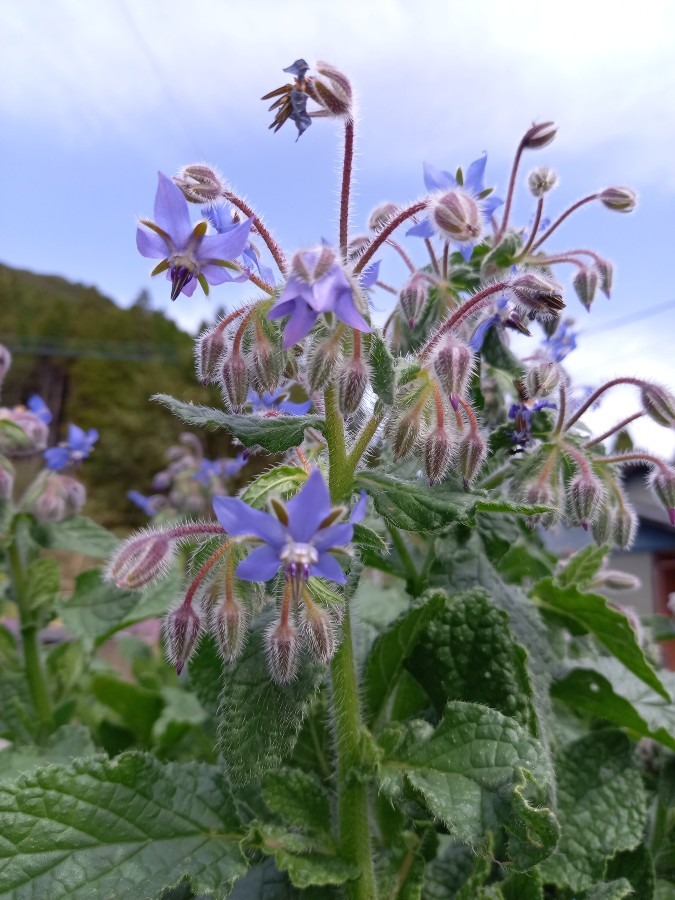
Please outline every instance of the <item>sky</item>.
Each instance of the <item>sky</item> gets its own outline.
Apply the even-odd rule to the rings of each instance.
[[[221,305],[231,307],[247,297],[249,289],[229,285],[171,303],[163,277],[150,281],[148,262],[135,252],[135,219],[152,211],[158,169],[170,175],[192,161],[213,163],[261,214],[288,251],[336,237],[340,132],[334,122],[317,120],[298,143],[290,125],[274,135],[266,128],[272,118],[258,98],[288,80],[281,70],[298,57],[327,60],[349,75],[357,95],[357,152],[352,234],[362,233],[370,210],[382,200],[404,203],[422,194],[422,162],[452,171],[488,151],[487,181],[503,196],[515,147],[531,122],[553,119],[559,128],[555,143],[524,158],[513,219],[525,226],[535,208],[524,182],[531,167],[546,164],[557,170],[561,184],[549,197],[546,214],[554,217],[577,199],[608,185],[629,185],[640,193],[640,208],[629,215],[614,214],[597,204],[586,206],[558,230],[547,246],[554,252],[585,246],[616,263],[613,299],[599,298],[588,315],[570,289],[571,266],[556,270],[566,290],[567,313],[577,320],[580,347],[565,362],[578,384],[596,385],[619,374],[653,378],[675,388],[672,342],[675,331],[675,290],[670,282],[675,231],[675,117],[671,112],[675,86],[675,5],[669,0],[643,0],[638,7],[601,0],[524,0],[465,3],[448,0],[343,0],[339,5],[307,0],[196,0],[189,7],[174,0],[26,0],[0,8],[3,44],[0,60],[0,109],[4,139],[0,147],[0,262],[92,285],[124,307],[147,288],[155,304],[192,331]],[[639,408],[634,388],[613,392],[588,421],[600,431]],[[632,432],[640,443],[670,457],[675,450],[674,433],[642,421]],[[394,255],[382,254],[381,278],[396,285],[405,274]],[[373,301],[383,317],[392,299],[380,293]]]

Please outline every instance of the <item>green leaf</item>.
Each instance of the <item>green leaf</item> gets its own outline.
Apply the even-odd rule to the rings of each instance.
[[[92,693],[99,701],[112,710],[122,719],[121,723],[127,727],[137,735],[140,742],[146,745],[150,745],[153,726],[160,715],[164,702],[159,694],[134,683],[123,681],[115,676],[107,674],[101,674],[94,677],[91,684]]]
[[[297,676],[289,685],[279,685],[272,681],[267,664],[264,636],[265,629],[274,617],[275,611],[270,609],[255,622],[242,656],[232,664],[223,668],[221,697],[218,711],[219,745],[229,775],[236,783],[244,783],[260,777],[262,773],[280,765],[292,752],[307,709],[323,677],[325,669],[310,660],[307,654],[303,654]]]
[[[257,829],[260,843],[256,845],[265,853],[273,856],[277,868],[287,871],[291,881],[296,887],[303,888],[311,886],[339,885],[358,876],[358,869],[333,853],[317,845],[315,840],[299,833],[287,831],[274,825],[264,825]]]
[[[165,394],[156,394],[151,398],[166,407],[181,420],[192,426],[227,430],[246,447],[260,447],[271,453],[279,453],[298,446],[303,442],[305,429],[310,427],[323,432],[325,425],[324,419],[316,416],[301,416],[283,415],[266,417],[258,415],[236,415],[226,413],[220,410],[179,401]]]
[[[525,873],[514,872],[510,873],[506,879],[500,885],[504,900],[544,900],[542,879],[539,870],[536,868]]]
[[[380,332],[374,330],[370,336],[370,346],[369,359],[371,371],[371,385],[376,396],[387,406],[393,405],[395,396],[395,364],[386,342]]]
[[[0,788],[0,815],[4,823],[0,848],[0,889],[16,900],[73,898],[83,900],[114,897],[151,897],[190,874],[195,891],[212,891],[215,898],[225,898],[236,879],[246,872],[246,863],[238,844],[244,834],[228,786],[217,768],[197,763],[164,765],[144,754],[126,753],[113,760],[98,758],[76,761],[69,766],[49,766],[19,780],[17,784]]]
[[[82,678],[86,663],[85,653],[81,641],[64,641],[51,649],[47,658],[47,669],[52,697],[58,702],[63,701],[73,690]]]
[[[467,879],[463,884],[455,896],[455,900],[474,900],[481,896],[481,890],[490,875],[492,866],[492,841],[489,841],[489,845],[486,849],[486,853],[476,855],[471,873]]]
[[[91,645],[98,646],[118,631],[146,619],[163,616],[179,594],[182,584],[182,573],[175,567],[160,581],[141,591],[121,590],[103,580],[101,571],[97,569],[88,570],[77,576],[74,594],[61,606],[61,616],[68,631],[84,640]]]
[[[592,544],[573,554],[566,562],[564,566],[556,575],[556,581],[562,587],[575,587],[584,589],[597,573],[609,551],[606,545],[599,546]]]
[[[640,737],[652,738],[675,752],[675,708],[629,672],[617,660],[604,658],[599,660],[576,660],[575,667],[563,677],[552,684],[551,690],[552,696],[587,714],[608,720]]]
[[[330,797],[317,776],[297,769],[284,768],[276,771],[266,773],[263,779],[263,798],[272,811],[279,814],[286,822],[310,834],[316,834],[328,839],[332,843],[330,827],[331,822]]]
[[[73,516],[56,523],[37,523],[33,528],[33,536],[40,545],[46,548],[83,554],[98,559],[107,559],[114,553],[119,543],[118,539],[110,532],[91,520],[83,516]]]
[[[38,611],[45,607],[53,606],[60,591],[60,566],[55,558],[39,558],[33,560],[28,567],[26,575],[26,603],[32,611]]]
[[[630,883],[624,878],[604,883],[596,886],[584,895],[584,900],[623,900],[628,897],[634,897],[634,892]]]
[[[646,800],[640,772],[633,763],[631,744],[624,734],[612,729],[592,733],[565,748],[557,762],[558,788],[558,811],[562,836],[557,851],[540,865],[545,881],[577,891],[591,888],[603,879],[606,861],[618,852],[635,848],[642,840],[646,817]]]
[[[524,369],[520,361],[505,345],[500,336],[497,329],[493,327],[488,330],[484,339],[481,351],[483,357],[488,364],[507,373],[514,378],[518,378],[522,377],[524,373]]]
[[[376,723],[384,711],[387,703],[393,694],[407,658],[413,650],[423,629],[435,617],[440,615],[445,606],[447,596],[442,592],[436,592],[422,599],[421,604],[405,612],[375,641],[367,660],[364,679],[365,689],[365,704],[368,720]]]
[[[508,834],[508,853],[514,868],[528,868],[551,853],[556,845],[558,828],[550,808],[553,774],[545,749],[514,720],[488,708],[467,703],[451,702],[447,706],[444,718],[436,729],[421,721],[391,732],[397,737],[384,736],[383,788],[391,793],[401,789],[399,775],[405,775],[407,780],[422,796],[432,814],[443,821],[450,834],[478,850],[485,847],[488,833],[502,826]]]
[[[17,650],[17,642],[13,633],[4,625],[0,624],[0,671],[7,671],[20,668]]]
[[[636,637],[635,631],[624,614],[609,606],[607,599],[601,595],[581,592],[573,585],[561,588],[551,578],[540,580],[533,588],[533,592],[541,608],[548,610],[569,620],[575,625],[590,633],[632,672],[663,697],[670,701],[670,697],[658,676],[646,659]]]
[[[282,465],[262,474],[249,484],[242,495],[242,500],[250,506],[256,509],[265,509],[271,497],[281,497],[285,499],[295,494],[307,479],[307,474],[304,468],[286,465]]]
[[[2,701],[0,705],[0,737],[21,743],[30,743],[36,726],[35,714],[24,673],[0,671],[0,697]]]
[[[507,613],[496,607],[485,590],[477,589],[447,598],[440,610],[434,613],[426,623],[407,664],[408,669],[425,689],[438,712],[442,713],[448,700],[461,700],[482,704],[514,718],[533,735],[537,737],[538,725],[532,698],[533,691],[526,665],[526,651],[512,638]]]
[[[97,751],[87,728],[82,725],[64,725],[52,734],[44,746],[32,745],[20,745],[0,750],[0,782],[3,784],[16,781],[21,777],[48,764],[68,763],[77,758],[95,755]]]
[[[354,524],[353,542],[358,548],[360,553],[372,553],[384,555],[388,553],[388,547],[386,541],[376,532],[372,529],[360,523]]]
[[[169,746],[179,739],[189,727],[196,727],[202,725],[206,719],[206,713],[196,696],[181,688],[169,686],[164,686],[161,690],[161,698],[164,704],[159,716],[152,725],[152,738],[154,742],[165,746]]]
[[[655,884],[654,864],[650,852],[643,843],[633,850],[620,852],[609,860],[605,874],[606,880],[625,879],[629,882],[633,892],[630,896],[634,900],[653,900]]]

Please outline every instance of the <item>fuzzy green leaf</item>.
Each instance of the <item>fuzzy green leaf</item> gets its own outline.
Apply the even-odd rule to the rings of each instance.
[[[164,765],[144,754],[128,753],[111,760],[99,757],[41,769],[0,790],[0,815],[4,824],[0,841],[0,891],[17,900],[58,899],[64,897],[86,900],[151,897],[189,873],[195,890],[212,891],[215,898],[225,898],[236,879],[246,872],[246,863],[238,844],[244,832],[228,787],[217,768],[197,763]]]
[[[123,725],[135,733],[142,744],[149,745],[154,724],[161,714],[164,702],[159,693],[134,683],[122,680],[111,674],[101,673],[92,679],[91,688],[93,696],[119,716]]]
[[[26,585],[25,589],[26,603],[31,610],[36,611],[53,606],[60,591],[60,568],[57,559],[46,557],[33,560],[28,567],[26,575]]]
[[[263,798],[271,810],[279,815],[288,823],[310,834],[317,834],[330,839],[331,812],[329,795],[318,777],[297,769],[284,768],[276,771],[266,773],[263,779]]]
[[[37,523],[33,528],[32,532],[35,539],[40,545],[48,549],[61,550],[83,554],[96,559],[108,559],[115,551],[119,543],[118,539],[111,532],[84,516],[73,516],[56,523]]]
[[[315,839],[296,832],[287,831],[274,825],[263,825],[257,830],[259,843],[255,844],[262,852],[274,856],[276,867],[287,872],[291,881],[296,887],[303,888],[311,886],[339,885],[358,876],[358,869],[335,854],[332,847],[321,846]]]
[[[390,406],[394,403],[395,391],[395,364],[387,344],[379,332],[373,331],[370,336],[370,346],[369,359],[371,371],[371,383],[374,393],[386,406]]]
[[[584,895],[584,900],[624,900],[624,898],[635,897],[632,886],[628,880],[623,878],[595,886]]]
[[[82,725],[65,725],[58,729],[43,746],[33,745],[21,745],[4,749],[0,753],[0,783],[6,784],[48,764],[68,763],[76,758],[94,755],[97,751],[87,728]]]
[[[295,494],[307,479],[307,472],[302,468],[283,464],[259,476],[250,483],[242,495],[242,500],[249,505],[257,509],[265,509],[271,497],[281,497],[285,499]]]
[[[556,575],[556,581],[562,587],[576,586],[582,590],[592,579],[596,575],[609,551],[606,545],[599,546],[591,544],[575,553],[567,560],[564,566]]]

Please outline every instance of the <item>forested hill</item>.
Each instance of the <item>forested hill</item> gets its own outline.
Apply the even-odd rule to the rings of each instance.
[[[210,393],[198,384],[194,375],[192,338],[161,313],[150,309],[147,295],[141,294],[133,307],[124,310],[95,289],[54,276],[41,275],[0,265],[0,341],[13,352],[13,364],[2,391],[2,406],[23,402],[33,393],[40,393],[55,414],[52,430],[52,442],[64,436],[68,422],[99,429],[101,437],[94,454],[83,466],[80,474],[88,486],[91,499],[86,511],[109,526],[141,522],[126,499],[126,491],[131,488],[147,491],[152,474],[165,466],[164,451],[184,429],[166,410],[148,401],[153,392],[169,393],[188,401],[217,403],[217,393]],[[208,448],[210,452],[226,452],[221,438],[220,446]]]

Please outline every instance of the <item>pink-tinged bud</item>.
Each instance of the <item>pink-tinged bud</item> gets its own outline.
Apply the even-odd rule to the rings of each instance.
[[[372,211],[368,220],[368,229],[378,232],[383,228],[400,212],[400,207],[393,203],[389,202],[384,202],[379,205]]]
[[[539,525],[546,529],[551,527],[560,519],[560,499],[558,493],[550,483],[537,481],[527,486],[524,496],[525,502],[534,506],[547,506],[552,508],[550,512],[528,517],[528,525],[533,528]]]
[[[64,498],[54,485],[46,486],[40,494],[31,505],[30,509],[38,521],[43,522],[56,522],[61,521],[66,518],[66,504]]]
[[[401,417],[395,424],[393,431],[393,437],[392,448],[394,461],[398,461],[411,455],[415,449],[420,438],[422,423],[422,417],[420,411],[415,410]]]
[[[595,296],[598,284],[598,275],[596,269],[588,266],[584,266],[579,268],[573,280],[573,287],[583,306],[589,311]]]
[[[360,235],[350,240],[348,247],[348,256],[350,260],[354,260],[359,259],[370,245],[371,241],[371,237],[367,235]]]
[[[167,533],[146,528],[124,542],[109,562],[105,576],[107,581],[114,583],[117,587],[125,589],[140,589],[165,573],[175,557],[175,541],[171,539]]]
[[[423,444],[425,471],[430,484],[435,484],[443,481],[447,473],[452,457],[453,446],[449,436],[444,427],[438,425],[426,437]]]
[[[427,278],[418,273],[414,273],[404,286],[399,295],[399,303],[405,319],[412,331],[422,315],[427,302],[429,291],[429,283]]]
[[[601,481],[589,472],[580,472],[569,483],[568,493],[570,508],[575,521],[579,522],[585,530],[598,514],[601,507],[605,501],[605,492]]]
[[[527,149],[540,149],[550,144],[554,139],[557,132],[557,128],[553,122],[544,122],[532,126],[525,134],[522,141],[523,147]]]
[[[599,198],[605,207],[611,210],[626,213],[633,211],[637,204],[637,196],[636,192],[626,187],[609,187],[600,192]]]
[[[589,590],[607,589],[615,591],[630,590],[635,590],[641,587],[640,579],[630,573],[618,570],[601,570],[593,579],[589,584]]]
[[[439,384],[442,389],[450,398],[453,408],[457,409],[457,398],[463,398],[465,394],[473,371],[475,359],[473,352],[468,345],[455,338],[452,334],[447,334],[438,344],[433,360],[434,369]]]
[[[671,524],[675,526],[675,471],[670,467],[656,468],[650,477],[649,483],[656,496],[668,513]]]
[[[218,200],[226,189],[224,179],[216,170],[209,166],[202,164],[192,164],[182,168],[177,176],[173,179],[189,202],[204,204],[212,203]]]
[[[471,484],[475,479],[479,473],[487,457],[488,448],[487,444],[483,438],[477,431],[469,430],[468,434],[459,442],[457,461],[462,474],[465,487]]]
[[[552,362],[539,362],[528,370],[525,379],[525,388],[530,399],[535,399],[548,396],[553,392],[560,382],[561,374],[560,369],[556,363]]]
[[[318,661],[324,664],[329,663],[333,656],[337,647],[335,625],[329,613],[314,604],[305,606],[303,628],[306,644],[312,656]]]
[[[638,527],[637,515],[631,506],[625,500],[623,506],[615,508],[612,525],[611,538],[616,545],[622,549],[628,549],[632,544],[635,538]]]
[[[262,391],[274,392],[278,385],[281,376],[282,360],[280,351],[264,336],[257,336],[250,352],[250,361],[255,380]]]
[[[316,342],[309,354],[308,367],[308,374],[309,386],[313,392],[323,390],[333,379],[336,370],[342,359],[342,353],[339,343],[330,339],[321,343]]]
[[[11,366],[12,357],[10,352],[4,345],[0,344],[0,386],[1,386],[8,371]]]
[[[215,637],[220,654],[227,663],[232,662],[239,657],[245,644],[248,630],[248,615],[246,610],[236,598],[226,598],[210,612],[209,629]]]
[[[76,479],[69,476],[59,475],[54,475],[50,477],[58,477],[60,480],[60,489],[65,503],[67,515],[75,515],[79,513],[85,505],[87,496],[86,489],[83,484]]]
[[[548,318],[558,315],[565,305],[562,299],[562,287],[550,277],[534,270],[530,270],[512,276],[509,281],[509,288],[515,300],[524,310],[527,314],[534,318]]]
[[[557,174],[550,167],[542,166],[531,171],[528,176],[528,184],[530,191],[534,197],[540,198],[557,186],[558,180]]]
[[[591,524],[591,530],[595,544],[602,545],[611,542],[614,526],[614,510],[608,503],[604,503],[599,509],[594,519]]]
[[[247,400],[249,384],[249,378],[248,371],[244,357],[238,352],[221,360],[221,380],[224,391],[224,396],[233,409],[238,411],[243,407]]]
[[[345,75],[329,63],[319,61],[314,65],[314,70],[317,74],[306,80],[305,88],[308,95],[328,112],[334,116],[350,116],[352,108],[352,90],[350,82]]]
[[[40,452],[46,448],[49,434],[48,426],[31,412],[22,407],[17,407],[11,410],[0,410],[0,453],[10,457],[20,457]]]
[[[297,669],[300,645],[296,626],[291,621],[285,622],[272,623],[267,630],[265,637],[269,669],[274,681],[280,684],[288,684],[294,679]]]
[[[600,280],[600,289],[609,300],[613,281],[613,266],[610,261],[603,259],[598,259],[596,262],[596,267]]]
[[[671,427],[675,426],[675,396],[668,390],[658,385],[644,383],[641,388],[641,399],[644,411],[649,417],[659,424],[665,427]]]
[[[338,380],[338,393],[340,410],[345,415],[350,415],[356,412],[362,400],[369,382],[369,375],[368,368],[360,356],[349,358],[340,370]]]
[[[165,649],[168,662],[175,667],[179,675],[196,648],[202,631],[201,617],[191,604],[182,603],[165,617],[163,629],[165,640]]]
[[[220,361],[225,350],[225,339],[222,332],[216,328],[203,331],[198,338],[195,344],[195,366],[197,377],[201,383],[205,386],[217,380],[220,373]]]
[[[312,269],[311,267],[315,253],[309,253],[305,250],[297,251],[293,256],[291,262],[291,274],[310,284],[317,282],[326,275],[337,260],[336,254],[330,247],[323,245],[317,248],[318,254],[318,258]]]
[[[14,471],[9,462],[0,457],[0,501],[10,500],[13,494],[14,480]]]
[[[465,242],[476,241],[480,238],[482,231],[482,217],[480,208],[475,199],[461,189],[457,189],[433,195],[428,204],[429,218],[438,231],[449,239],[460,243]]]

